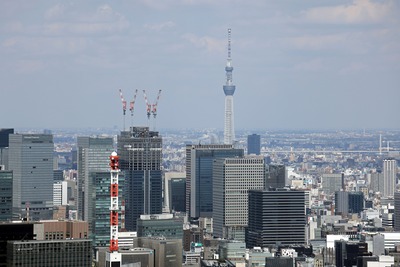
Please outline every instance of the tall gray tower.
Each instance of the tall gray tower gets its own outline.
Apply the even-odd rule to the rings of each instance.
[[[22,218],[27,217],[32,220],[42,220],[51,219],[53,214],[53,153],[54,149],[53,136],[48,134],[9,134],[9,170],[13,170],[13,195],[12,200],[14,213],[20,215]],[[29,217],[27,215],[29,207]]]
[[[233,85],[232,76],[233,69],[232,65],[231,54],[231,29],[228,29],[228,54],[227,63],[225,68],[226,74],[226,83],[223,88],[225,95],[225,109],[224,132],[224,144],[232,144],[235,138],[234,127],[234,120],[233,99],[233,95],[235,91],[235,85]]]

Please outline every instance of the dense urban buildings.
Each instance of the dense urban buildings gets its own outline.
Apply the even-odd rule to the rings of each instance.
[[[154,131],[150,131],[148,127],[131,127],[129,131],[122,131],[118,138],[118,154],[120,158],[120,168],[125,176],[125,193],[124,193],[126,204],[126,229],[130,231],[136,231],[137,219],[144,214],[158,214],[162,213],[162,174],[161,170],[162,148],[162,139],[158,132]]]
[[[53,153],[54,149],[53,136],[46,134],[9,134],[9,170],[13,170],[13,210],[16,215],[21,218],[28,218],[34,220],[47,219],[51,219],[53,214]],[[27,210],[30,213],[27,215]]]
[[[236,149],[231,145],[220,145],[217,144],[213,145],[186,145],[186,172],[187,176],[186,181],[186,210],[191,218],[205,217],[212,217],[213,206],[213,161],[218,158],[238,157],[242,157],[244,153],[243,149]]]
[[[135,227],[138,232],[121,232],[119,243],[123,263],[155,265],[156,260],[172,266],[177,266],[178,256],[184,254],[183,261],[178,266],[196,264],[207,266],[220,263],[229,266],[257,263],[268,264],[292,264],[306,266],[335,265],[335,240],[343,239],[347,244],[363,242],[368,244],[368,256],[363,255],[357,256],[357,264],[364,266],[372,261],[382,264],[393,264],[398,254],[395,244],[400,242],[396,219],[398,196],[395,188],[394,196],[382,197],[384,164],[384,159],[393,159],[398,162],[397,147],[387,152],[364,152],[374,149],[374,136],[344,133],[287,133],[270,131],[261,135],[260,158],[254,155],[245,157],[242,151],[249,151],[247,145],[248,131],[238,131],[235,144],[229,146],[218,144],[218,133],[189,131],[168,132],[158,147],[142,139],[138,143],[147,145],[139,146],[132,142],[131,128],[128,132],[127,142],[119,148],[123,154],[145,151],[149,146],[146,156],[156,151],[163,155],[160,161],[160,205],[162,213],[140,214]],[[109,245],[109,213],[110,199],[109,182],[110,176],[109,157],[114,148],[118,132],[114,130],[101,137],[110,139],[102,170],[91,169],[85,183],[89,209],[86,227],[70,224],[66,218],[76,219],[75,198],[76,169],[73,169],[73,152],[77,144],[76,136],[95,136],[101,133],[81,133],[65,137],[55,131],[54,142],[54,160],[58,162],[52,171],[54,217],[61,221],[31,223],[36,230],[25,229],[20,235],[11,229],[0,229],[6,231],[0,255],[7,262],[7,244],[12,240],[58,241],[66,238],[87,239],[98,249],[98,266],[104,266],[106,260],[99,251]],[[10,215],[10,182],[13,172],[4,165],[0,173],[0,188],[1,203],[9,207],[3,210]],[[294,202],[291,195],[269,197],[268,204],[254,208],[255,202],[245,197],[248,190],[257,192],[284,193],[297,192],[301,194]],[[129,216],[125,207],[128,202],[125,198],[124,186],[134,184],[124,181],[126,171],[121,171],[119,184],[121,217],[119,229],[123,231],[125,222],[123,214]],[[196,205],[204,210],[195,217],[190,217],[190,211],[186,213],[186,192],[203,197]],[[61,183],[67,183],[68,206],[57,206],[64,203]],[[22,215],[18,223],[11,224],[25,227],[29,222],[20,222],[29,219]],[[143,156],[138,152],[131,160],[131,166]],[[301,203],[301,218],[292,210]],[[186,191],[186,184],[192,181],[194,190]],[[243,236],[245,226],[254,233],[247,231],[247,236]],[[151,139],[157,140],[161,138],[157,132]],[[286,224],[290,225],[290,235],[286,231]],[[99,162],[92,156],[93,166]],[[205,207],[213,209],[208,215]],[[277,224],[277,229],[271,226],[272,221]],[[394,168],[397,183],[398,169]],[[359,149],[354,154],[348,149]],[[137,235],[146,240],[138,241]],[[310,147],[320,150],[314,153]],[[87,156],[88,148],[81,156]],[[256,211],[265,214],[255,216]],[[262,185],[255,191],[253,186]],[[264,229],[275,229],[270,233]],[[298,231],[303,238],[299,241]],[[267,236],[272,242],[266,242]],[[211,199],[211,207],[207,201]]]

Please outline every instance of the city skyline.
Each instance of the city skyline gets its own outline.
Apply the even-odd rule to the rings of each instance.
[[[224,72],[226,61],[226,29],[231,28],[234,33],[233,48],[235,67],[235,83],[240,89],[235,95],[235,128],[269,129],[369,129],[373,128],[398,129],[400,106],[396,103],[399,98],[400,42],[400,3],[393,1],[356,0],[352,1],[337,0],[325,4],[318,1],[299,2],[233,1],[144,1],[100,3],[94,1],[59,3],[44,0],[39,4],[28,1],[1,1],[0,6],[0,55],[2,59],[0,77],[3,82],[0,93],[7,98],[0,107],[3,127],[81,128],[90,127],[123,127],[122,107],[118,90],[122,89],[125,99],[131,102],[135,89],[139,89],[134,115],[134,125],[147,125],[158,128],[224,128],[224,94],[221,88],[225,81]],[[144,100],[141,92],[144,88],[147,92],[150,102],[154,102],[159,89],[163,90],[158,106],[157,122],[147,120]],[[128,111],[125,120],[127,127],[132,119]]]

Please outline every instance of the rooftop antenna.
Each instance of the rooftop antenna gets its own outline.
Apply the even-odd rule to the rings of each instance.
[[[123,129],[125,132],[125,117],[126,113],[127,103],[123,96],[122,91],[123,90],[119,89],[120,96],[122,104],[123,112]]]

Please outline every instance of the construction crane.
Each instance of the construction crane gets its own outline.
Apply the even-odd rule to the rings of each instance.
[[[148,119],[150,119],[150,118],[152,107],[151,103],[149,103],[145,90],[143,90],[144,97],[145,99],[146,107],[146,111]]]
[[[125,117],[126,113],[127,103],[123,96],[121,88],[119,91],[122,104],[123,110],[123,114]]]
[[[156,118],[157,112],[157,107],[161,92],[161,90],[159,90],[156,100],[156,101],[152,106],[152,111],[151,111],[152,113],[154,118]]]
[[[136,90],[132,101],[130,103],[130,107],[129,109],[131,113],[131,116],[133,116],[134,110],[134,106],[138,90]]]
[[[123,129],[125,132],[125,117],[126,113],[127,103],[123,96],[121,88],[119,91],[122,104],[123,112]]]

